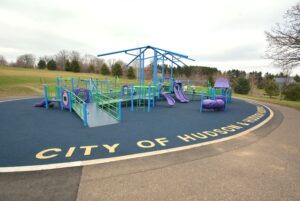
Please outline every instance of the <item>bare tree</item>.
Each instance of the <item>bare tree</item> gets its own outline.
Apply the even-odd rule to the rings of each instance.
[[[57,65],[57,69],[60,70],[65,70],[65,65],[69,57],[69,55],[68,51],[64,50],[62,50],[58,52],[55,56],[55,60]]]
[[[7,61],[3,55],[0,55],[0,66],[6,66],[7,65]]]
[[[278,23],[269,31],[265,32],[268,44],[266,53],[266,57],[273,60],[273,63],[277,66],[281,67],[286,76],[289,76],[294,67],[298,67],[300,63],[300,3],[298,3],[285,13],[283,23]]]
[[[21,55],[17,58],[16,62],[16,66],[21,67],[31,68],[34,67],[36,58],[35,57],[34,55],[30,54],[23,54],[25,55]]]
[[[71,61],[76,61],[81,62],[81,57],[79,52],[75,51],[71,51],[69,56]]]
[[[82,57],[82,71],[85,72],[89,72],[89,67],[92,66],[94,67],[95,65],[93,63],[93,59],[94,61],[95,57],[94,55],[86,54]]]
[[[41,56],[40,55],[39,60],[43,60],[47,63],[54,58],[51,57],[53,56],[48,56],[44,55],[46,56]]]

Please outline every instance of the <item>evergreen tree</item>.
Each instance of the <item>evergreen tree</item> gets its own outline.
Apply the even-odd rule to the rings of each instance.
[[[45,60],[41,59],[40,59],[38,63],[38,68],[41,69],[45,69],[47,65],[46,64]]]
[[[65,67],[65,71],[71,71],[71,64],[69,60],[66,60]]]
[[[56,70],[56,62],[52,59],[48,61],[47,66],[48,70]]]
[[[265,91],[267,95],[271,98],[272,96],[276,96],[279,95],[279,88],[275,81],[273,80],[269,80],[271,81],[268,81],[265,87]]]
[[[88,70],[89,73],[91,73],[95,72],[95,68],[93,64],[90,64]]]
[[[100,72],[102,75],[109,75],[110,73],[110,71],[108,67],[104,62],[101,67]]]
[[[80,65],[78,61],[76,60],[72,60],[71,63],[71,71],[74,72],[80,72]]]
[[[112,75],[115,76],[119,76],[117,77],[122,76],[123,73],[121,65],[119,63],[115,63],[112,67]]]
[[[300,76],[297,74],[294,78],[295,82],[300,82]]]
[[[240,77],[235,84],[234,89],[235,92],[239,94],[248,94],[250,90],[250,84],[249,80],[245,79],[247,78],[241,77]]]
[[[128,79],[135,79],[136,77],[135,73],[134,68],[130,66],[128,69],[127,74]]]
[[[208,80],[210,84],[210,86],[212,86],[213,88],[214,84],[214,80],[212,75],[211,74],[208,78]]]

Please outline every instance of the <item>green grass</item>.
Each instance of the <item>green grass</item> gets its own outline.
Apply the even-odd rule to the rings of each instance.
[[[280,98],[278,97],[273,97],[271,98],[266,96],[260,95],[247,95],[233,94],[233,96],[237,97],[250,99],[254,100],[261,101],[269,103],[276,104],[293,108],[300,110],[300,101],[296,101],[280,100]]]
[[[11,67],[0,67],[0,97],[25,96],[38,96],[43,94],[43,83],[50,84],[55,84],[55,79],[57,76],[64,77],[79,77],[84,79],[91,78],[96,78],[102,80],[108,79],[112,80],[115,79],[111,76],[103,76],[98,74],[88,73],[76,73],[60,71],[52,71],[35,69],[31,69]],[[137,80],[130,80],[122,78],[118,80],[118,84],[123,83],[121,84],[128,83],[133,83]]]

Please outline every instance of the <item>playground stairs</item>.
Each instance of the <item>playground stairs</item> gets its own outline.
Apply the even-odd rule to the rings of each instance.
[[[96,127],[101,126],[115,124],[119,122],[108,114],[97,107],[96,103],[90,103],[88,104],[87,105],[87,112],[88,110],[87,118],[88,126],[91,127]]]

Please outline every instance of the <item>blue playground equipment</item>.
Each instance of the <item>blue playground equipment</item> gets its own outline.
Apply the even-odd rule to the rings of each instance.
[[[157,66],[159,61],[163,62],[162,63],[162,83],[164,83],[165,79],[165,72],[164,65],[165,61],[167,61],[171,63],[171,68],[170,77],[173,78],[173,71],[174,65],[178,66],[183,65],[187,65],[181,60],[184,59],[194,61],[194,60],[190,58],[186,55],[167,50],[150,46],[143,46],[145,47],[140,47],[122,50],[108,53],[100,54],[96,55],[99,57],[111,55],[115,54],[124,53],[126,54],[135,57],[125,66],[129,67],[128,66],[135,61],[139,61],[138,77],[138,81],[139,85],[144,85],[144,73],[145,61],[148,60],[153,59],[153,86],[157,86],[158,82],[157,73]],[[152,56],[146,56],[149,51],[152,51]],[[170,79],[170,86],[172,83],[172,79]]]
[[[145,111],[150,112],[151,107],[155,107],[157,100],[162,96],[170,106],[175,106],[175,101],[172,95],[181,103],[189,103],[191,93],[190,88],[190,83],[195,83],[200,81],[192,80],[187,81],[188,90],[184,91],[184,87],[185,81],[174,79],[173,72],[174,65],[179,66],[183,63],[182,59],[192,60],[188,56],[159,48],[151,46],[140,47],[102,54],[98,54],[98,57],[122,53],[135,57],[125,66],[129,66],[135,60],[139,61],[138,78],[138,84],[120,84],[117,77],[113,80],[107,80],[72,78],[57,77],[55,86],[44,84],[44,101],[35,104],[36,107],[44,107],[47,109],[56,105],[63,110],[74,111],[83,121],[85,127],[91,127],[107,125],[117,123],[122,120],[122,107],[130,107],[131,111]],[[231,100],[231,88],[226,84],[226,80],[218,79],[214,88],[210,88],[210,83],[206,81],[208,85],[205,89],[206,91],[197,92],[197,96],[199,93],[201,98],[200,105],[200,112],[204,109],[225,110],[228,101]],[[144,68],[146,59],[153,59],[153,82],[145,84],[144,79]],[[164,61],[171,63],[170,77],[165,77]],[[157,71],[157,66],[160,61],[162,62],[162,73],[161,82],[158,82]],[[152,54],[149,56],[147,51],[152,51]],[[195,95],[194,91],[191,95]]]
[[[121,107],[121,100],[114,97],[112,97],[112,93],[109,95],[103,91],[100,94],[99,91],[98,80],[89,79],[71,78],[66,78],[56,77],[56,83],[53,87],[44,83],[44,100],[41,102],[34,105],[37,107],[44,107],[48,109],[50,105],[56,103],[62,110],[66,109],[70,111],[70,112],[74,111],[83,121],[85,127],[92,127],[112,124],[117,123],[121,120],[122,116]],[[106,83],[110,83],[107,80]]]

